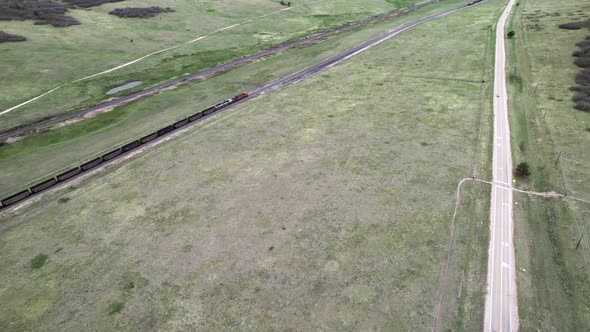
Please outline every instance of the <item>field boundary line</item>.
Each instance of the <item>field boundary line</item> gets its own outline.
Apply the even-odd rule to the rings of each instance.
[[[439,288],[439,298],[434,310],[434,320],[432,330],[434,332],[440,330],[441,314],[444,302],[446,285],[447,285],[447,278],[451,262],[455,239],[455,229],[458,210],[461,204],[461,186],[467,181],[472,181],[491,185],[493,182],[478,179],[474,177],[462,178],[457,186],[456,193],[455,207],[451,223],[449,240],[447,246],[447,258],[440,277]]]

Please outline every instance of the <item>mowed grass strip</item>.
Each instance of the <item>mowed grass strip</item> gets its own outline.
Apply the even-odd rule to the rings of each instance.
[[[111,170],[80,183],[65,194],[51,194],[0,223],[0,279],[6,288],[1,294],[0,324],[1,328],[79,330],[89,325],[97,329],[224,330],[345,329],[430,330],[440,273],[444,264],[457,182],[472,173],[472,164],[479,164],[481,117],[490,115],[482,111],[482,90],[483,70],[490,25],[495,21],[499,3],[491,2],[421,26],[298,85],[258,98],[206,121],[198,128]],[[30,270],[30,259],[41,252],[51,255],[42,269]],[[456,327],[455,318],[465,319],[459,308],[445,316],[445,329]],[[482,311],[476,292],[476,299],[463,306],[477,319]],[[458,290],[468,282],[459,275],[450,279],[448,288]],[[462,218],[461,224],[477,226],[477,217]],[[467,190],[465,202],[483,202]],[[458,251],[470,255],[462,240],[457,242]],[[482,320],[471,318],[469,327],[479,328]],[[480,242],[480,251],[486,252],[487,241]]]
[[[121,19],[107,13],[123,5],[115,3],[86,9],[70,10],[70,14],[82,24],[64,29],[35,25],[31,22],[0,22],[0,29],[7,32],[18,31],[29,39],[22,45],[0,45],[3,57],[0,67],[2,86],[0,98],[0,109],[7,109],[62,84],[112,68],[158,50],[181,44],[201,36],[208,36],[194,43],[150,57],[117,71],[91,79],[68,85],[40,99],[1,116],[0,131],[68,111],[92,105],[111,97],[105,94],[110,89],[132,81],[138,80],[145,82],[138,89],[211,66],[298,37],[393,10],[398,7],[382,0],[374,0],[359,2],[349,0],[321,1],[305,5],[306,1],[294,2],[291,9],[264,17],[260,17],[287,8],[278,3],[266,0],[248,1],[220,1],[196,4],[188,0],[175,1],[173,6],[167,1],[154,0],[150,1],[126,1],[125,6],[143,6],[148,5],[164,7],[172,6],[175,12],[163,14],[155,18],[141,19]],[[224,31],[215,31],[241,23],[245,23]]]
[[[509,78],[510,107],[514,166],[521,162],[530,164],[531,176],[517,179],[516,187],[537,191],[556,191],[587,200],[590,198],[590,176],[588,147],[590,143],[590,114],[575,110],[570,86],[575,85],[575,76],[579,69],[573,63],[572,53],[579,48],[575,45],[588,34],[587,30],[560,30],[559,25],[578,20],[587,20],[588,4],[583,1],[570,1],[557,7],[554,2],[543,0],[525,0],[517,7],[509,30],[514,30],[516,34],[507,44]],[[535,198],[515,194],[515,242],[520,324],[521,330],[566,331],[585,331],[590,329],[590,288],[588,282],[590,278],[590,242],[586,240],[589,233],[590,205],[575,201]],[[575,247],[582,236],[580,247]]]
[[[229,73],[197,83],[166,91],[134,103],[80,122],[27,138],[23,140],[0,147],[0,193],[1,197],[26,188],[51,174],[56,175],[62,171],[78,165],[83,161],[89,160],[125,143],[143,136],[178,120],[202,110],[242,91],[249,91],[270,81],[310,66],[328,57],[349,49],[396,26],[461,4],[461,0],[446,2],[405,15],[385,23],[333,37],[314,46],[293,50],[287,53],[237,69]]]

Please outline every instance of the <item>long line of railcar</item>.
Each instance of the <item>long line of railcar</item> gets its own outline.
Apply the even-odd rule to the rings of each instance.
[[[155,139],[169,134],[174,131],[200,119],[248,97],[248,92],[244,92],[206,109],[142,137],[106,153],[99,157],[93,159],[33,186],[10,196],[0,200],[0,211],[42,192],[71,179],[85,172],[89,171],[122,155],[130,152]]]

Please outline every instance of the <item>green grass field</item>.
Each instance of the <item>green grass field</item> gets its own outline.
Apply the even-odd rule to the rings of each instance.
[[[528,180],[518,180],[517,187],[538,191],[556,191],[590,201],[590,189],[587,184],[590,180],[588,147],[590,143],[590,136],[587,130],[590,126],[590,115],[573,109],[572,92],[567,89],[574,84],[574,77],[580,68],[574,66],[571,53],[578,48],[574,44],[584,39],[590,31],[582,30],[575,31],[559,29],[558,25],[580,19],[585,21],[590,7],[583,1],[570,1],[556,5],[554,1],[540,0],[523,0],[516,9],[510,29],[516,31],[516,37],[508,44],[510,57],[508,65],[513,79],[509,86],[513,156],[514,163],[527,162],[532,166],[532,174]],[[585,331],[590,329],[590,289],[588,281],[590,277],[590,243],[587,237],[589,233],[590,205],[570,200],[562,200],[534,198],[519,194],[515,198],[515,234],[517,278],[519,295],[520,326],[522,331]],[[576,244],[584,233],[580,247],[576,250]]]
[[[98,330],[321,330],[431,330],[440,277],[445,262],[457,182],[474,173],[488,175],[490,122],[489,91],[491,56],[490,35],[503,2],[493,1],[420,26],[298,85],[257,98],[202,122],[189,131],[101,174],[73,183],[68,189],[48,194],[0,222],[0,327],[4,330],[41,329],[75,331],[91,327]],[[463,191],[443,317],[443,330],[481,330],[487,249],[489,188],[467,183]],[[180,97],[195,98],[189,88],[162,93]],[[175,106],[178,111],[195,106],[180,102]],[[150,98],[143,106],[160,106]]]
[[[320,1],[304,5],[311,0],[294,1],[292,9],[261,18],[261,16],[287,8],[274,1],[267,0],[207,1],[182,0],[173,2],[158,0],[143,1],[129,0],[121,3],[113,3],[87,9],[70,10],[70,14],[82,24],[66,28],[34,25],[32,21],[0,21],[0,30],[24,35],[30,40],[20,43],[7,43],[0,45],[0,83],[0,111],[16,105],[62,84],[106,70],[159,50],[184,43],[204,35],[209,36],[192,44],[154,56],[120,70],[88,80],[68,85],[40,99],[11,112],[0,116],[0,130],[94,104],[110,97],[105,94],[109,89],[134,80],[145,81],[136,90],[226,61],[293,38],[359,20],[396,9],[396,5],[380,0],[361,1],[341,0]],[[177,11],[148,19],[122,19],[107,13],[116,8],[150,5],[170,6]],[[219,29],[243,22],[249,19],[254,20],[231,29],[210,35]]]
[[[248,91],[272,80],[297,71],[357,45],[394,27],[423,16],[456,6],[463,1],[446,1],[434,7],[426,7],[418,11],[375,26],[333,37],[314,46],[295,50],[266,60],[251,64],[220,76],[198,83],[185,86],[159,94],[84,121],[0,147],[0,169],[4,170],[0,175],[0,196],[7,196],[47,177],[51,173],[57,175],[62,171],[78,165],[84,160],[89,160],[126,142],[134,140],[177,120],[204,109],[241,91]]]

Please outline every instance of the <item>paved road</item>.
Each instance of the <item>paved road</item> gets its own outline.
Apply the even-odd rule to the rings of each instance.
[[[490,226],[491,232],[488,263],[488,280],[484,327],[484,331],[518,331],[518,317],[514,249],[513,243],[512,182],[512,163],[505,72],[505,23],[516,0],[510,0],[499,20],[496,32],[496,40],[494,96],[493,108],[494,112],[493,169],[493,178],[490,217]]]

